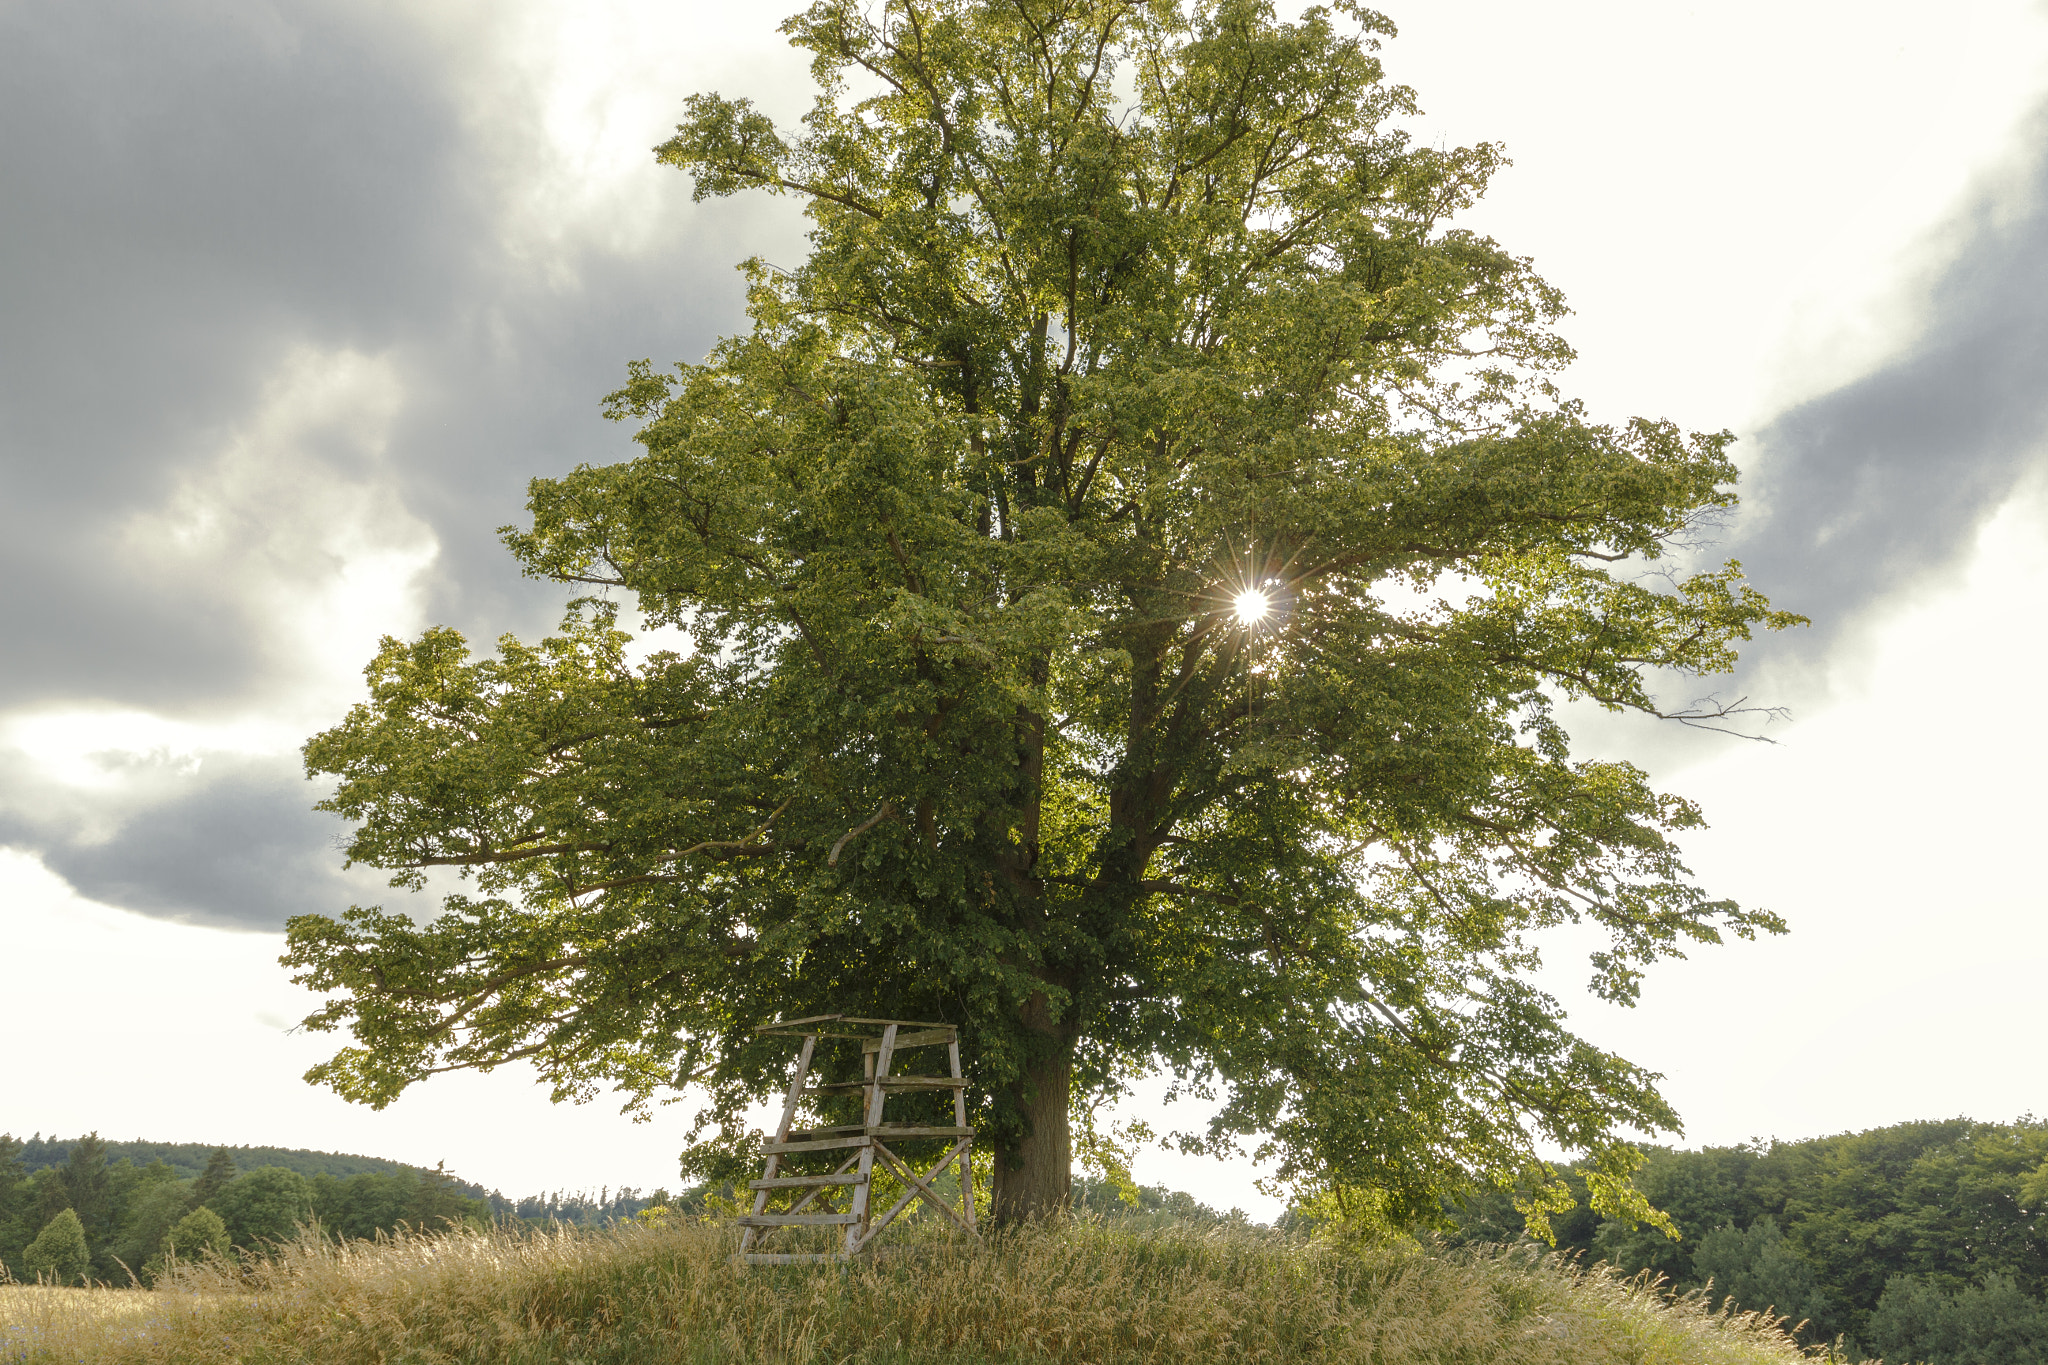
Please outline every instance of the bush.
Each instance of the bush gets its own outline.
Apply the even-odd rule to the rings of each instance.
[[[81,1221],[72,1209],[66,1208],[50,1220],[24,1252],[24,1262],[29,1274],[38,1280],[63,1285],[79,1284],[85,1281],[90,1264],[89,1250]]]
[[[226,1257],[231,1249],[230,1235],[224,1221],[211,1209],[202,1207],[187,1214],[166,1233],[159,1254],[147,1264],[146,1273],[152,1282],[158,1280],[173,1266],[180,1263],[202,1263],[212,1259]]]

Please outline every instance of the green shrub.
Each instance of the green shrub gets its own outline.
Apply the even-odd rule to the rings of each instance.
[[[90,1255],[82,1223],[75,1211],[67,1207],[51,1219],[25,1251],[24,1261],[29,1274],[36,1279],[59,1285],[71,1285],[85,1282],[90,1264]]]
[[[225,1258],[231,1250],[230,1234],[223,1220],[211,1209],[202,1207],[188,1213],[166,1233],[159,1253],[148,1262],[145,1273],[153,1284],[175,1265],[203,1263],[216,1258]]]

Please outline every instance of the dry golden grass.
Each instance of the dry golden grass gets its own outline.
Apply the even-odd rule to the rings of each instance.
[[[121,1320],[144,1314],[156,1306],[152,1295],[108,1288],[70,1288],[0,1284],[0,1361],[37,1357],[35,1352],[47,1343],[95,1341],[111,1330],[116,1330]],[[60,1358],[81,1359],[75,1352]]]
[[[0,1361],[356,1365],[698,1362],[738,1365],[965,1365],[996,1361],[1107,1365],[1296,1362],[1493,1365],[1754,1365],[1812,1359],[1766,1320],[1706,1313],[1697,1301],[1672,1301],[1650,1288],[1523,1254],[1451,1254],[1414,1244],[1360,1249],[1248,1229],[1121,1231],[1111,1222],[1024,1229],[985,1247],[945,1243],[932,1230],[906,1229],[897,1255],[849,1267],[735,1268],[733,1230],[706,1222],[590,1233],[453,1232],[334,1247],[308,1237],[244,1274],[224,1265],[187,1269],[161,1290],[0,1290]]]

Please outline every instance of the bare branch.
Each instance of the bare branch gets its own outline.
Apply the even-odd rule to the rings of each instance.
[[[850,829],[837,840],[828,854],[827,866],[835,866],[842,850],[847,843],[859,835],[867,831],[895,813],[894,801],[885,800],[873,815],[868,820]]]

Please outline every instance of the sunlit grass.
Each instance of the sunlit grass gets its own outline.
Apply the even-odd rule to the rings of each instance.
[[[90,1344],[119,1335],[123,1324],[162,1309],[160,1300],[149,1292],[98,1287],[89,1289],[0,1284],[0,1360],[95,1360]]]
[[[1766,1319],[1708,1313],[1697,1300],[1672,1301],[1648,1286],[1519,1252],[1448,1253],[1415,1244],[1359,1248],[1236,1227],[1135,1232],[1089,1221],[1020,1231],[983,1246],[944,1241],[932,1228],[908,1229],[894,1256],[846,1267],[736,1268],[736,1231],[715,1222],[588,1232],[458,1231],[334,1247],[308,1237],[244,1273],[223,1264],[183,1270],[160,1291],[0,1289],[0,1360],[123,1363],[452,1362],[729,1362],[765,1365],[958,1365],[991,1361],[1182,1365],[1287,1362],[1717,1365],[1810,1359]]]

